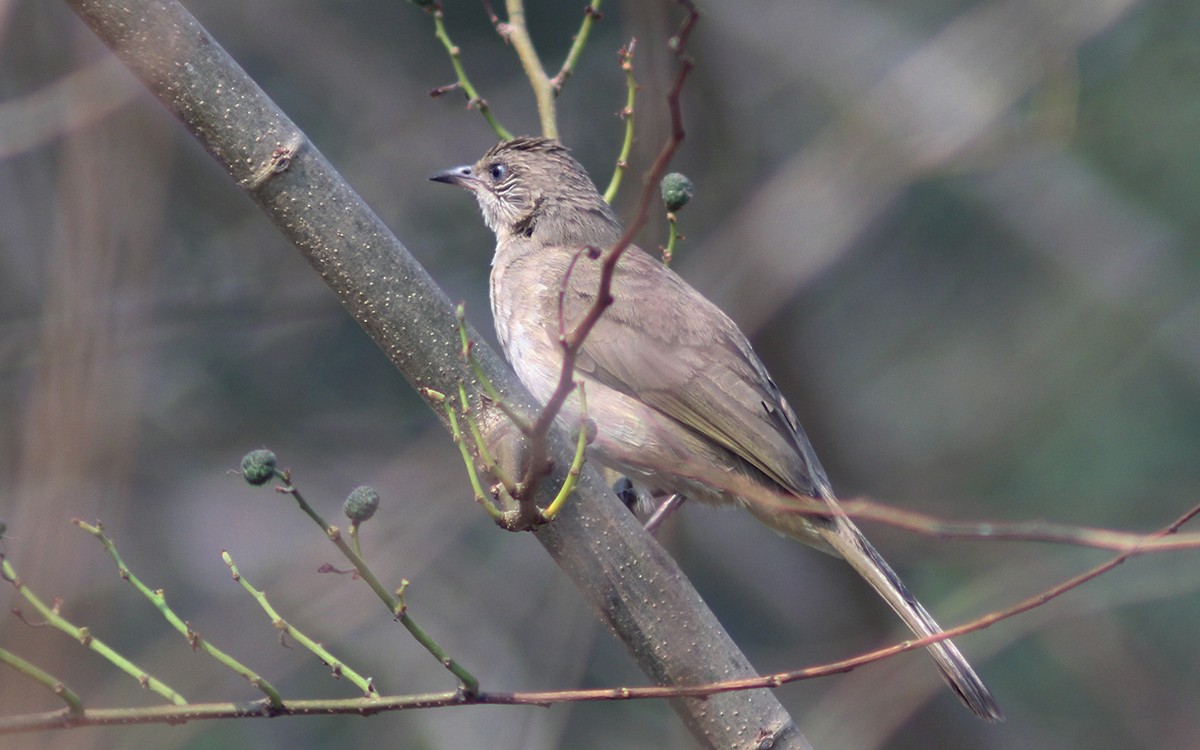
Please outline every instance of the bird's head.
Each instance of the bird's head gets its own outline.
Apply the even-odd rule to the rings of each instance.
[[[463,187],[475,195],[487,225],[501,240],[524,237],[555,245],[612,245],[620,234],[620,226],[611,209],[599,194],[585,170],[558,141],[539,137],[518,137],[495,145],[475,164],[456,167],[435,174],[429,179]]]

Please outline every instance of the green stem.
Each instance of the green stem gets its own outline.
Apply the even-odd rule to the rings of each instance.
[[[572,75],[588,39],[593,23],[598,19],[602,17],[599,11],[601,0],[592,0],[591,4],[585,8],[584,17],[578,32],[559,72],[550,82],[555,95],[560,93],[568,78]]]
[[[253,597],[272,620],[273,625],[283,633],[288,635],[309,650],[328,666],[336,677],[344,676],[361,689],[366,697],[377,698],[378,694],[372,680],[364,677],[335,657],[321,645],[288,623],[271,605],[263,592],[255,588],[243,577],[227,551],[222,551],[222,559],[230,569],[233,578]]]
[[[667,212],[667,218],[669,229],[669,233],[667,245],[662,250],[662,254],[663,264],[669,266],[673,259],[674,255],[674,251],[678,237],[677,224],[677,218],[675,212]]]
[[[410,633],[414,638],[460,681],[462,691],[466,696],[478,693],[479,682],[474,676],[450,657],[448,653],[408,616],[401,596],[393,595],[381,582],[365,562],[343,539],[339,528],[328,524],[307,502],[287,474],[282,474],[280,491],[291,495],[303,511],[321,527],[329,538],[356,569],[359,575],[391,611],[393,615]],[[408,583],[403,581],[401,591]]]
[[[495,461],[478,426],[471,413],[470,403],[464,386],[460,381],[459,391],[462,415],[470,430],[481,460],[488,469],[510,493],[515,489],[515,482]]]
[[[441,4],[439,2],[430,12],[434,19],[435,31],[436,38],[441,41],[449,56],[457,77],[458,83],[468,100],[468,108],[476,107],[500,139],[507,140],[512,138],[512,134],[494,117],[486,100],[481,97],[469,79],[461,60],[461,52],[459,47],[453,43],[446,32]]]
[[[615,166],[611,180],[603,196],[605,201],[610,204],[614,201],[625,173],[628,171],[628,165],[634,138],[634,121],[636,82],[634,76],[632,61],[636,40],[630,40],[629,45],[620,52],[621,65],[626,77],[627,89],[626,106],[619,115],[625,120],[625,130],[623,144]]]
[[[192,629],[191,625],[176,614],[166,602],[163,590],[152,590],[130,571],[123,561],[112,542],[104,533],[101,524],[93,526],[75,518],[74,523],[80,528],[98,539],[117,566],[120,577],[128,581],[153,604],[164,618],[181,634],[185,637],[193,649],[200,649],[220,663],[244,678],[252,685],[265,694],[273,707],[282,706],[283,699],[276,689],[265,679],[233,657],[214,646]]]
[[[84,715],[84,707],[81,698],[52,675],[48,673],[17,655],[4,649],[0,648],[0,662],[6,664],[18,672],[32,679],[47,688],[67,704],[68,713],[72,715]]]
[[[76,626],[58,613],[58,606],[50,607],[22,582],[6,558],[0,565],[5,579],[12,583],[26,600],[33,606],[47,623],[65,633],[100,655],[143,685],[167,700],[177,705],[183,705],[188,702],[177,692],[114,650],[101,640],[91,635],[89,628]]]
[[[483,489],[476,470],[474,461],[467,447],[466,440],[459,426],[455,411],[448,399],[444,405],[450,426],[454,442],[458,447],[466,468],[472,487],[475,501],[495,520],[500,519],[502,515],[501,511],[493,506]]]
[[[585,449],[590,440],[590,434],[594,429],[587,415],[587,408],[584,384],[581,380],[578,384],[580,403],[580,425],[575,454],[565,480],[556,496],[547,508],[542,512],[542,517],[548,521],[556,517],[574,490],[579,478],[585,459]]]
[[[456,308],[456,316],[460,338],[462,355],[472,369],[481,388],[487,396],[514,424],[524,435],[528,435],[532,429],[528,421],[515,411],[495,388],[472,352],[473,347],[468,335],[465,318],[465,306],[460,303]]]

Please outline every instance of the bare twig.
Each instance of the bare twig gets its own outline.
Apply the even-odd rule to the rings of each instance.
[[[877,522],[892,527],[941,538],[983,541],[1020,541],[1053,543],[1122,552],[1157,552],[1200,548],[1200,533],[1160,535],[1041,521],[995,522],[952,521],[913,511],[905,510],[863,498],[843,502],[842,508],[855,519]]]
[[[579,352],[587,336],[613,301],[611,293],[612,282],[617,262],[646,222],[657,185],[685,136],[680,105],[681,93],[694,63],[686,53],[686,42],[699,16],[691,0],[678,0],[688,12],[678,32],[669,42],[679,61],[679,71],[667,99],[671,117],[671,133],[646,176],[645,183],[634,218],[627,226],[616,244],[606,252],[601,265],[599,287],[595,301],[583,318],[570,333],[562,336],[564,358],[558,383],[530,433],[530,477],[525,484],[535,487],[539,476],[536,472],[545,473],[548,432],[574,386],[573,376]]]
[[[48,625],[56,628],[117,667],[140,684],[166,700],[176,704],[186,704],[186,699],[182,695],[141,667],[125,657],[93,634],[87,626],[77,626],[61,614],[62,600],[55,599],[53,605],[48,605],[23,582],[7,559],[0,555],[0,578],[12,585],[45,620],[38,627]],[[77,697],[64,689],[60,696],[69,703],[72,713],[82,706]],[[27,624],[32,624],[19,611],[14,609],[14,614]]]
[[[461,61],[461,50],[450,39],[444,25],[444,16],[441,2],[436,2],[426,9],[433,17],[435,26],[435,35],[445,48],[458,79],[457,83],[433,88],[430,92],[431,96],[436,97],[460,88],[466,96],[468,109],[474,108],[478,110],[500,139],[508,139],[512,137],[511,133],[494,117],[486,100],[480,96],[468,77]]]
[[[603,195],[605,201],[611,204],[615,198],[627,169],[634,138],[634,111],[637,86],[634,76],[633,57],[637,40],[632,38],[627,46],[618,51],[618,55],[622,70],[625,74],[627,91],[626,104],[619,114],[625,123],[625,131],[623,143],[610,182]]]
[[[1053,543],[1123,552],[1136,549],[1144,552],[1174,551],[1200,548],[1200,533],[1174,534],[1167,538],[1141,533],[1043,521],[954,521],[896,507],[864,498],[857,498],[842,502],[842,509],[855,520],[874,522],[920,534],[942,538],[976,541],[1020,541]],[[700,481],[733,494],[752,499],[755,504],[773,508],[775,512],[807,516],[824,516],[829,511],[821,502],[767,487],[747,477],[738,477],[698,463],[686,462],[679,468]]]
[[[70,715],[82,715],[85,709],[81,698],[63,682],[34,664],[5,649],[0,648],[0,663],[5,665],[39,684],[58,697],[66,704],[66,712]]]
[[[264,592],[252,586],[241,573],[228,551],[222,550],[221,558],[230,570],[232,578],[241,585],[246,592],[250,594],[271,619],[272,623],[280,632],[281,637],[285,634],[289,635],[327,665],[335,678],[339,679],[344,676],[361,690],[365,696],[369,698],[377,696],[377,691],[372,680],[363,676],[336,657],[322,644],[316,641],[286,621],[273,606]]]
[[[660,246],[663,264],[669,266],[674,258],[674,250],[678,240],[684,238],[678,233],[677,220],[677,216],[675,212],[669,211],[666,215],[669,230],[668,241],[665,246]]]
[[[358,575],[387,607],[396,621],[400,623],[420,645],[441,663],[443,667],[459,680],[462,694],[470,695],[478,690],[479,681],[460,664],[409,615],[402,596],[403,587],[394,593],[387,589],[368,565],[342,537],[338,527],[327,522],[307,501],[299,489],[291,480],[290,472],[285,470],[277,473],[280,484],[275,487],[277,492],[291,496],[301,510],[319,526],[330,540],[353,565]]]
[[[559,72],[549,82],[556,97],[560,93],[567,80],[572,74],[586,44],[592,26],[595,21],[603,18],[603,14],[598,11],[602,0],[592,0],[591,4],[585,7],[583,20],[570,49]]]
[[[483,692],[473,696],[450,693],[333,700],[286,701],[273,715],[352,714],[366,715],[404,709],[480,705],[532,705],[545,706],[567,702],[636,700],[712,696],[723,693],[762,688],[774,688],[793,682],[849,672],[861,666],[908,651],[924,648],[933,643],[984,629],[998,622],[1034,609],[1116,568],[1132,557],[1149,551],[1152,544],[1122,553],[1105,562],[1011,606],[933,635],[903,642],[845,659],[811,667],[749,678],[729,680],[686,686],[644,686],[553,691]],[[192,720],[267,716],[265,701],[236,704],[224,703],[131,709],[93,710],[80,714],[65,710],[0,719],[0,735],[41,729],[122,724],[180,723]],[[1179,528],[1200,513],[1198,504],[1147,539],[1151,541],[1175,534]]]

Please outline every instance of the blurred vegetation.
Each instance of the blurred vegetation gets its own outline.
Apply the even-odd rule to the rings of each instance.
[[[1200,6],[1182,0],[954,2],[748,0],[708,4],[691,46],[698,63],[684,100],[689,137],[675,166],[697,184],[673,266],[742,323],[798,411],[838,490],[957,519],[1039,519],[1151,531],[1200,498],[1200,142]],[[197,147],[59,2],[0,3],[0,517],[9,527],[2,547],[32,586],[195,701],[256,698],[247,685],[191,652],[117,576],[98,547],[68,520],[101,518],[129,564],[213,641],[251,663],[290,696],[335,695],[346,689],[300,651],[279,648],[272,626],[229,578],[218,552],[226,548],[288,618],[373,674],[384,693],[447,689],[444,671],[382,615],[362,586],[314,571],[335,554],[284,497],[250,489],[229,473],[248,449],[269,445],[329,516],[353,486],[372,484],[384,501],[362,538],[378,572],[413,581],[406,599],[421,621],[491,689],[528,689],[644,682],[536,544],[497,530],[473,504],[451,441],[315,276]],[[1200,567],[1193,552],[1136,560],[1057,603],[960,641],[1007,709],[1009,723],[990,728],[968,716],[918,655],[779,692],[816,747],[1152,748],[1196,746]],[[469,198],[425,181],[435,170],[474,160],[494,138],[457,93],[428,97],[454,76],[425,14],[410,3],[195,0],[187,5],[345,174],[475,322],[488,331],[487,278],[491,239]],[[689,506],[661,535],[759,669],[777,670],[841,657],[900,636],[894,619],[844,565],[772,535],[745,515]],[[685,748],[691,741],[663,703],[474,709],[351,718],[72,731],[5,738],[4,748],[307,746]],[[559,99],[562,137],[603,185],[620,143],[624,84],[615,52],[635,35],[640,92],[634,178],[662,140],[673,14],[669,3],[606,3],[582,63]],[[1102,559],[1102,553],[1021,543],[942,542],[869,526],[866,530],[944,625],[998,608]],[[529,133],[538,121],[518,64],[477,3],[449,3],[446,20],[475,83],[510,130]],[[61,636],[0,616],[0,643],[68,680],[90,705],[146,704],[141,689]],[[552,66],[567,52],[583,4],[527,1],[533,39]],[[58,708],[11,673],[0,672],[4,714]],[[661,218],[645,230],[644,247],[666,241]],[[638,181],[629,179],[617,205],[628,209]]]

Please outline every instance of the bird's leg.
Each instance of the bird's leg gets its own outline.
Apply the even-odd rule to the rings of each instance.
[[[653,535],[657,529],[665,519],[681,507],[686,500],[686,496],[676,493],[669,496],[659,505],[644,525],[645,530]]]

